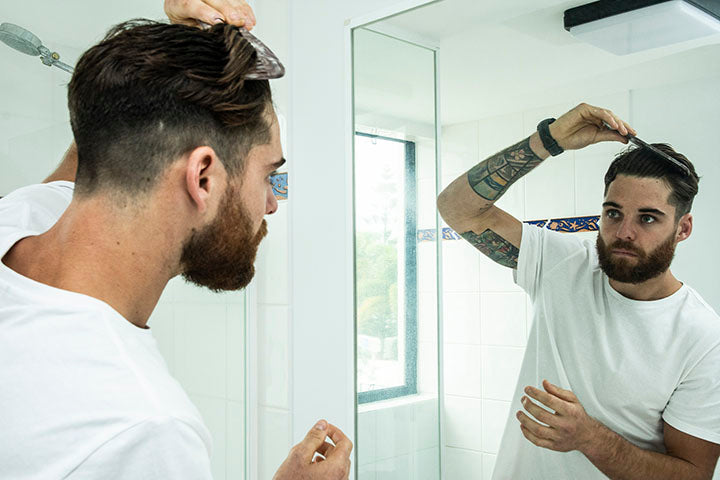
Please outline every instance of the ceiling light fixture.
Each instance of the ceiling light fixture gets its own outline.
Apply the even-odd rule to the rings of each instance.
[[[566,10],[564,14],[564,27],[576,38],[617,55],[623,55],[720,33],[720,0],[601,0]]]

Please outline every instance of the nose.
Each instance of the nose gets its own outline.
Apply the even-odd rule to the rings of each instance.
[[[635,233],[633,228],[631,224],[631,219],[624,219],[616,232],[616,237],[620,239],[627,240],[631,240],[631,241],[635,239]]]
[[[278,208],[278,203],[271,185],[267,190],[266,203],[266,215],[272,214],[276,212]]]

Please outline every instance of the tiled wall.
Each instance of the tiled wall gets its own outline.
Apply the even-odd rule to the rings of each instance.
[[[511,405],[512,394],[518,376],[532,317],[531,307],[524,292],[514,284],[511,270],[493,263],[465,241],[443,239],[444,368],[445,386],[444,408],[446,480],[477,477],[480,471],[486,480],[491,477],[506,419],[510,411],[520,407]],[[603,175],[620,144],[595,146],[550,159],[517,183],[496,204],[521,220],[598,215],[602,199]],[[563,104],[532,111],[521,112],[443,127],[442,187],[483,159],[531,134],[541,119],[562,114],[574,105]],[[624,93],[588,101],[611,109],[624,118],[629,118],[629,94]],[[572,233],[594,238],[595,233]]]

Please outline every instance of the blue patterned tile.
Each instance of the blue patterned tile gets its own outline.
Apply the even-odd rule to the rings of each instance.
[[[278,200],[288,200],[288,173],[279,173],[271,176],[270,179],[272,184],[273,192]]]
[[[584,216],[582,217],[572,217],[547,220],[541,220],[525,221],[524,223],[537,226],[541,228],[545,227],[549,229],[561,232],[570,233],[599,231],[599,216]],[[423,229],[418,231],[417,238],[418,242],[431,241],[436,241],[436,233],[435,229]],[[442,240],[458,240],[462,238],[459,234],[449,228],[446,227],[442,229]]]

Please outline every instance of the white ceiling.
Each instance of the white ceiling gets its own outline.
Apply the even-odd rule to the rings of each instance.
[[[473,0],[446,0],[378,22],[370,27],[392,33],[397,36],[439,46],[440,55],[441,116],[443,124],[450,124],[557,103],[574,103],[589,97],[720,74],[720,35],[624,56],[617,56],[576,40],[563,27],[563,10],[586,3],[582,1],[528,0],[481,1]],[[359,67],[359,87],[369,91],[373,89],[382,96],[357,107],[360,112],[372,105],[379,115],[396,115],[405,109],[408,120],[427,122],[432,120],[423,114],[421,118],[406,105],[418,103],[401,95],[383,95],[382,77],[392,76],[396,85],[405,73],[406,92],[420,89],[407,84],[418,78],[425,67],[394,63],[392,48],[387,43],[366,56],[375,60]]]

